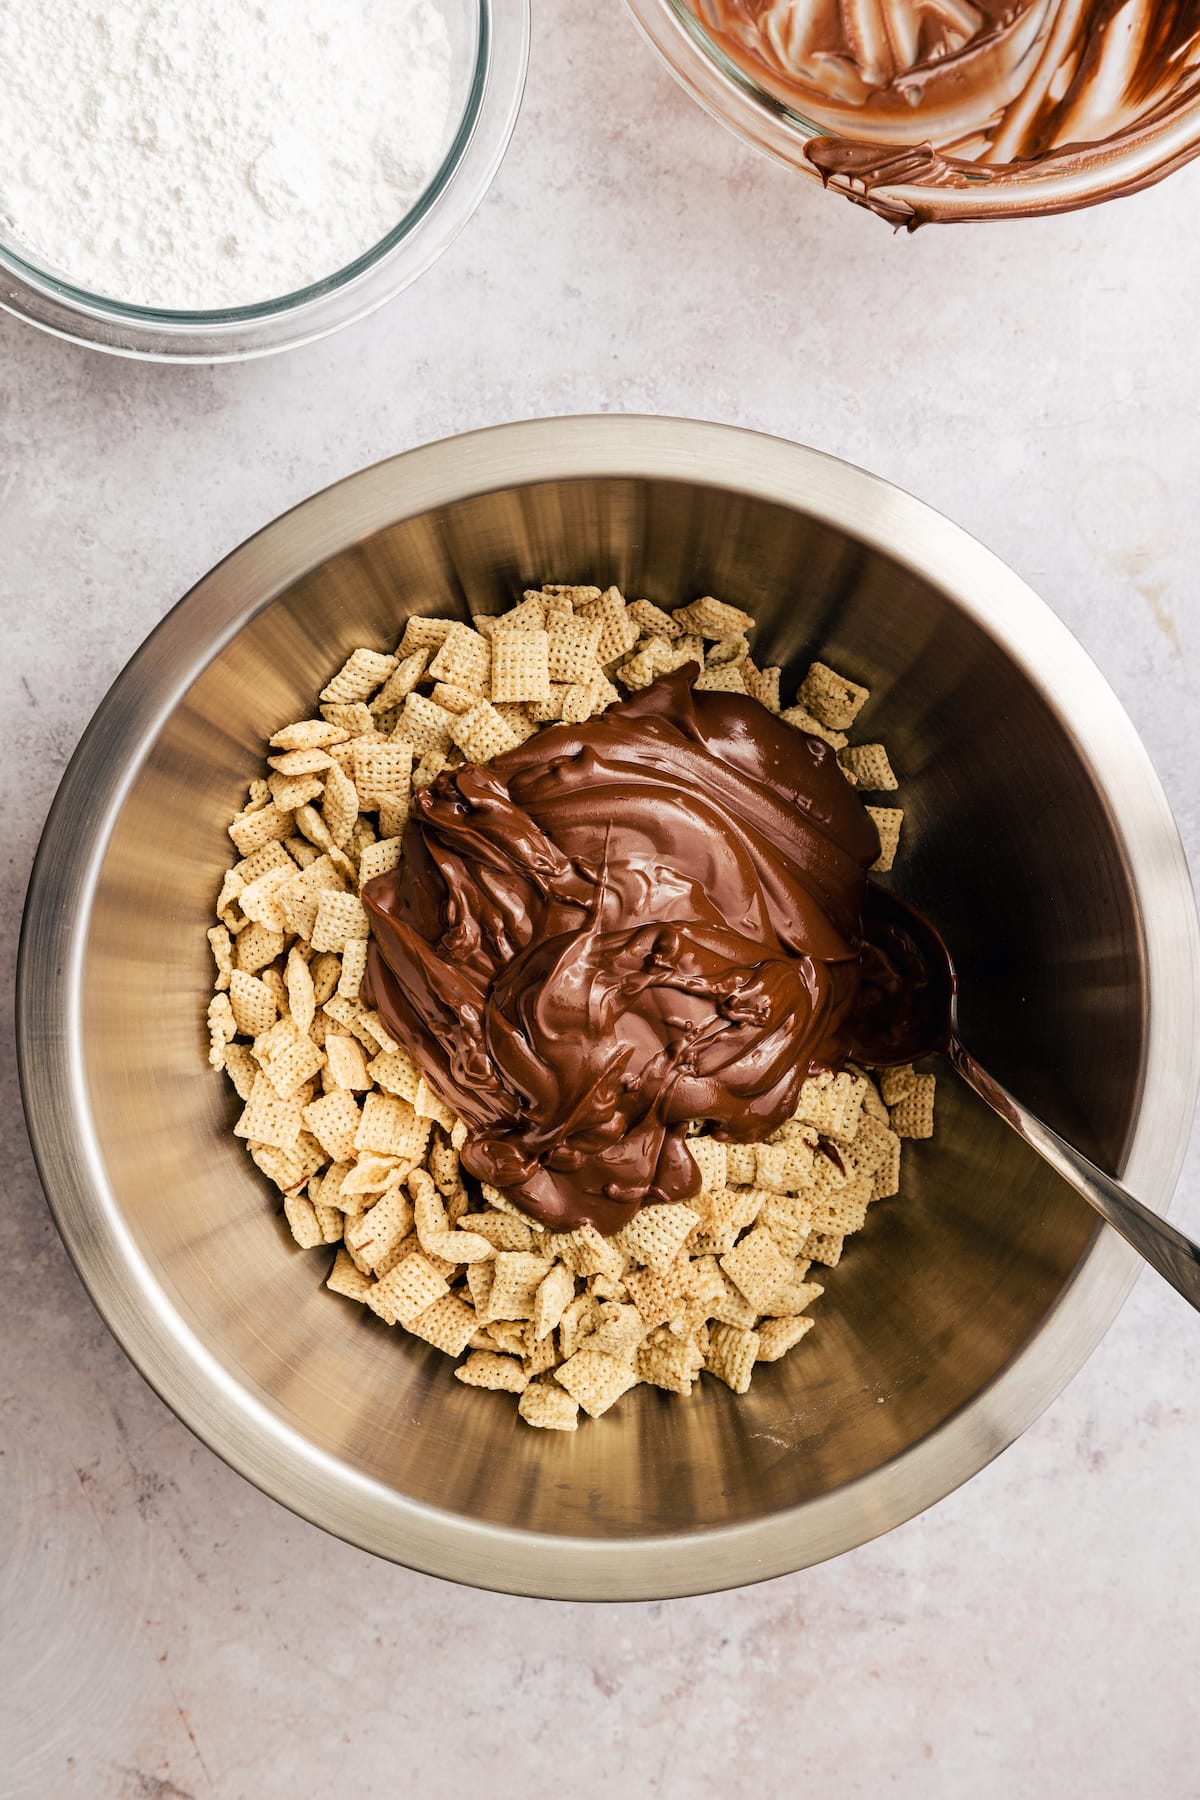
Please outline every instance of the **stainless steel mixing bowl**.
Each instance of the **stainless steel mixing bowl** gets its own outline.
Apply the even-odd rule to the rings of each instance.
[[[706,1381],[688,1401],[643,1388],[573,1436],[533,1432],[517,1422],[510,1397],[463,1390],[440,1355],[322,1291],[323,1259],[296,1250],[230,1127],[237,1103],[204,1062],[210,908],[230,853],[224,825],[272,730],[304,712],[351,645],[392,645],[408,610],[454,614],[504,601],[532,579],[602,581],[670,602],[711,590],[758,615],[762,652],[795,679],[814,650],[873,689],[869,720],[901,773],[907,822],[897,882],[941,923],[961,968],[964,1034],[988,1067],[1156,1208],[1170,1203],[1197,1088],[1198,926],[1185,864],[1165,799],[1130,722],[1085,653],[1025,585],[961,530],[883,482],[803,448],[726,428],[660,419],[606,417],[512,425],[421,449],[352,477],[275,522],[208,575],[154,633],[111,690],[74,757],[49,820],[30,890],[20,972],[20,1040],[26,1108],[43,1180],[62,1233],[100,1310],[136,1364],[179,1415],[236,1468],[298,1512],[364,1547],[424,1570],[483,1586],[558,1597],[662,1597],[744,1583],[837,1555],[939,1499],[1009,1443],[1058,1392],[1100,1338],[1134,1279],[1133,1254],[948,1074],[939,1088],[937,1139],[908,1150],[903,1197],[880,1205],[828,1281],[815,1332],[796,1356],[762,1370],[743,1400]]]

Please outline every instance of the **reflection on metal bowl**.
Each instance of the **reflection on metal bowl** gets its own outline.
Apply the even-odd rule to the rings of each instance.
[[[705,1380],[688,1401],[643,1388],[572,1436],[521,1427],[506,1397],[462,1389],[439,1354],[322,1291],[320,1267],[293,1247],[265,1185],[229,1132],[236,1101],[204,1064],[203,1012],[211,974],[204,931],[230,848],[223,828],[273,729],[310,709],[315,691],[354,644],[392,645],[406,614],[488,611],[533,579],[599,581],[670,603],[711,591],[758,615],[761,652],[794,682],[815,649],[872,689],[871,720],[901,773],[907,825],[897,885],[941,925],[961,969],[963,1031],[993,1071],[1091,1155],[1117,1165],[1150,1206],[1169,1204],[1197,1086],[1197,935],[1194,902],[1169,810],[1135,733],[1098,671],[1044,605],[992,555],[925,506],[872,477],[799,447],[721,426],[615,416],[510,425],[415,451],[342,482],[266,528],[207,576],[139,651],[98,712],[61,787],[32,882],[20,969],[20,1043],[26,1104],[44,1183],[61,1230],[101,1311],[136,1363],[179,1415],[232,1464],[299,1513],[378,1553],[464,1582],[556,1597],[656,1597],[734,1585],[813,1563],[876,1535],[951,1491],[1026,1427],[1092,1350],[1134,1279],[1133,1253],[947,1073],[935,1141],[909,1150],[903,1197],[880,1205],[828,1280],[815,1331],[799,1353],[761,1371],[745,1399]]]

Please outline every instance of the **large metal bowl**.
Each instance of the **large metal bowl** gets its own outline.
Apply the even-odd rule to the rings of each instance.
[[[532,579],[601,580],[669,602],[711,590],[759,615],[763,653],[795,677],[815,649],[874,690],[869,717],[901,773],[907,818],[898,884],[942,924],[962,971],[964,1036],[996,1074],[1157,1208],[1170,1201],[1197,1089],[1197,923],[1185,865],[1164,796],[1126,715],[1084,652],[1027,587],[959,528],[881,481],[801,447],[725,428],[670,420],[608,417],[511,425],[418,450],[352,477],[275,522],[208,575],[147,641],[102,704],[67,773],[47,827],[30,889],[19,981],[22,1072],[30,1129],[55,1218],[98,1307],[136,1364],[182,1419],[234,1466],[297,1512],[374,1552],[467,1583],[557,1597],[657,1597],[709,1590],[789,1571],[849,1549],[938,1500],[1013,1440],[1060,1390],[1100,1338],[1134,1279],[1133,1255],[947,1073],[939,1091],[939,1135],[908,1152],[904,1197],[880,1205],[828,1281],[817,1328],[799,1355],[762,1370],[744,1400],[706,1381],[689,1401],[643,1389],[573,1436],[536,1433],[517,1423],[509,1397],[462,1389],[441,1356],[322,1291],[323,1259],[295,1250],[230,1125],[236,1103],[203,1061],[209,910],[230,851],[223,827],[270,731],[300,714],[351,645],[393,643],[407,611],[459,612],[504,600]]]

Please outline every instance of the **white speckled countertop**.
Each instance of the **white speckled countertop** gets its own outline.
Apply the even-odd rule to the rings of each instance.
[[[823,1796],[1182,1796],[1196,1793],[1194,1702],[1200,1623],[1192,1537],[1200,1472],[1200,1321],[1148,1275],[1082,1374],[1028,1435],[966,1488],[882,1541],[814,1571],[720,1597],[613,1609],[523,1601],[456,1589],[378,1562],[322,1535],[252,1489],[190,1436],[129,1366],[82,1293],[45,1210],[21,1122],[10,1030],[0,1068],[3,1261],[0,1540],[0,1790],[56,1800],[303,1800],[330,1795],[647,1795],[676,1800],[805,1792]],[[214,371],[134,365],[70,348],[0,315],[0,706],[6,744],[0,958],[10,991],[24,883],[55,784],[85,721],[123,662],[176,598],[244,535],[329,481],[421,440],[520,415],[598,409],[691,413],[781,432],[865,465],[935,503],[1009,560],[1071,625],[1103,668],[1144,736],[1199,868],[1200,639],[1197,375],[1193,356],[1200,165],[1136,199],[1060,220],[892,237],[881,223],[741,149],[660,72],[617,6],[538,0],[530,84],[515,143],[489,200],[442,262],[415,288],[361,326],[286,358]],[[1200,1231],[1200,1158],[1192,1153],[1175,1216]],[[30,1387],[39,1389],[36,1432],[10,1424]]]

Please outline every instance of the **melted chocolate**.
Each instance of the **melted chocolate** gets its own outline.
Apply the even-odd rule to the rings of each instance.
[[[1200,93],[1200,3],[1196,0],[690,0],[693,9],[718,45],[761,85],[823,128],[805,152],[825,181],[897,225],[912,229],[927,219],[986,216],[961,197],[999,178],[1019,188],[1050,157],[1066,171],[1163,130],[1163,155],[1141,177],[1115,178],[1107,198],[1147,185],[1200,152],[1194,137],[1181,145],[1168,129]],[[1030,191],[1029,211],[1059,211],[1071,199]],[[952,210],[938,203],[943,188],[957,190]]]
[[[704,1117],[731,1140],[761,1140],[790,1117],[807,1076],[846,1061],[860,982],[860,918],[878,834],[828,746],[789,727],[747,696],[691,691],[692,664],[580,726],[557,725],[489,764],[445,772],[416,800],[399,869],[371,880],[362,890],[373,928],[363,994],[419,1061],[432,1087],[469,1127],[462,1163],[554,1229],[590,1222],[610,1234],[646,1203],[687,1199],[700,1181],[684,1139],[688,1121]]]

